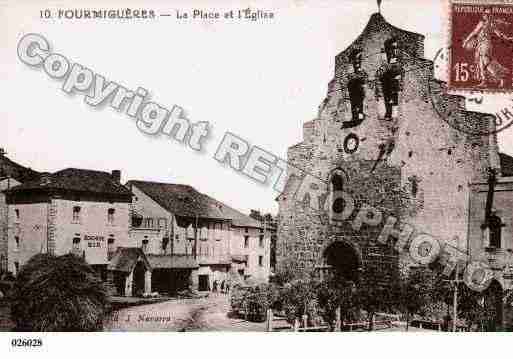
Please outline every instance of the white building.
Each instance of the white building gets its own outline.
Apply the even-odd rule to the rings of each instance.
[[[265,231],[261,223],[219,201],[199,192],[192,187],[185,185],[138,181],[129,181],[126,185],[134,195],[133,200],[134,217],[130,237],[132,241],[142,248],[153,269],[152,290],[170,292],[181,289],[191,284],[199,290],[212,290],[217,282],[218,289],[221,284],[250,278],[256,281],[267,281],[270,273],[270,231]]]

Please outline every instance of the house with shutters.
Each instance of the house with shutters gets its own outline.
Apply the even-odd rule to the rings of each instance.
[[[111,173],[86,169],[68,168],[52,173],[40,173],[36,178],[17,183],[3,192],[7,206],[7,270],[16,275],[24,264],[33,256],[40,253],[49,253],[55,255],[73,254],[81,257],[96,270],[99,276],[111,285],[112,294],[131,295],[151,292],[151,268],[142,251],[131,243],[129,233],[132,195],[128,189],[120,183],[121,171],[115,170]]]
[[[133,195],[133,215],[130,233],[130,241],[143,250],[153,270],[152,279],[152,291],[171,293],[190,287],[201,291],[219,289],[222,283],[233,283],[250,278],[256,281],[267,281],[270,274],[270,254],[271,232],[264,224],[201,192],[188,185],[132,180],[125,185]]]

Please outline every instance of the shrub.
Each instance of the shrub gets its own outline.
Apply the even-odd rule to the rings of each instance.
[[[319,282],[308,278],[306,279],[297,279],[285,284],[280,292],[279,302],[281,303],[282,309],[286,317],[288,322],[292,324],[296,318],[300,318],[306,313],[311,324],[316,321],[320,314],[319,306],[317,300],[317,295],[316,290]]]
[[[268,309],[274,306],[278,298],[278,290],[276,286],[272,284],[258,284],[260,285],[248,286],[235,286],[231,292],[231,306],[233,312],[239,315],[243,314],[248,320],[255,321],[262,321],[266,319],[266,314]]]
[[[13,287],[11,314],[17,330],[22,331],[90,331],[101,330],[106,310],[107,300],[105,289],[93,269],[81,258],[70,254],[57,257],[46,254],[38,254],[30,259],[22,268]]]
[[[317,299],[320,309],[320,314],[324,321],[333,329],[335,328],[336,314],[338,308],[340,308],[341,320],[354,320],[355,294],[355,289],[353,283],[339,279],[331,278],[320,283],[317,287]]]

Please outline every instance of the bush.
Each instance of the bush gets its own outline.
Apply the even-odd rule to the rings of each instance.
[[[280,292],[279,302],[281,303],[282,309],[289,323],[294,323],[295,319],[300,319],[305,313],[308,317],[309,323],[313,325],[318,324],[318,319],[321,314],[317,298],[317,288],[320,283],[312,279],[307,278],[305,279],[297,279],[285,284]]]
[[[81,258],[70,254],[57,257],[46,254],[38,254],[30,259],[22,268],[15,282],[12,297],[11,315],[18,331],[94,331],[103,329],[102,323],[106,312],[107,300],[105,288],[93,269]]]
[[[344,280],[333,278],[331,278],[318,284],[317,289],[317,299],[320,309],[320,314],[324,321],[333,329],[335,328],[336,314],[338,308],[341,311],[340,316],[341,321],[347,320],[352,321],[356,320],[355,307],[355,288],[353,283]]]
[[[260,285],[248,286],[240,286],[238,285],[233,288],[231,292],[231,307],[234,314],[243,315],[250,321],[265,321],[267,310],[275,305],[278,298],[278,290],[276,286],[272,284],[258,284]]]

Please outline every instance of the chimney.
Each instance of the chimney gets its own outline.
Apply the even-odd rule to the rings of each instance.
[[[121,179],[121,171],[119,170],[112,170],[111,175],[112,180],[116,182],[116,183],[120,183]]]

